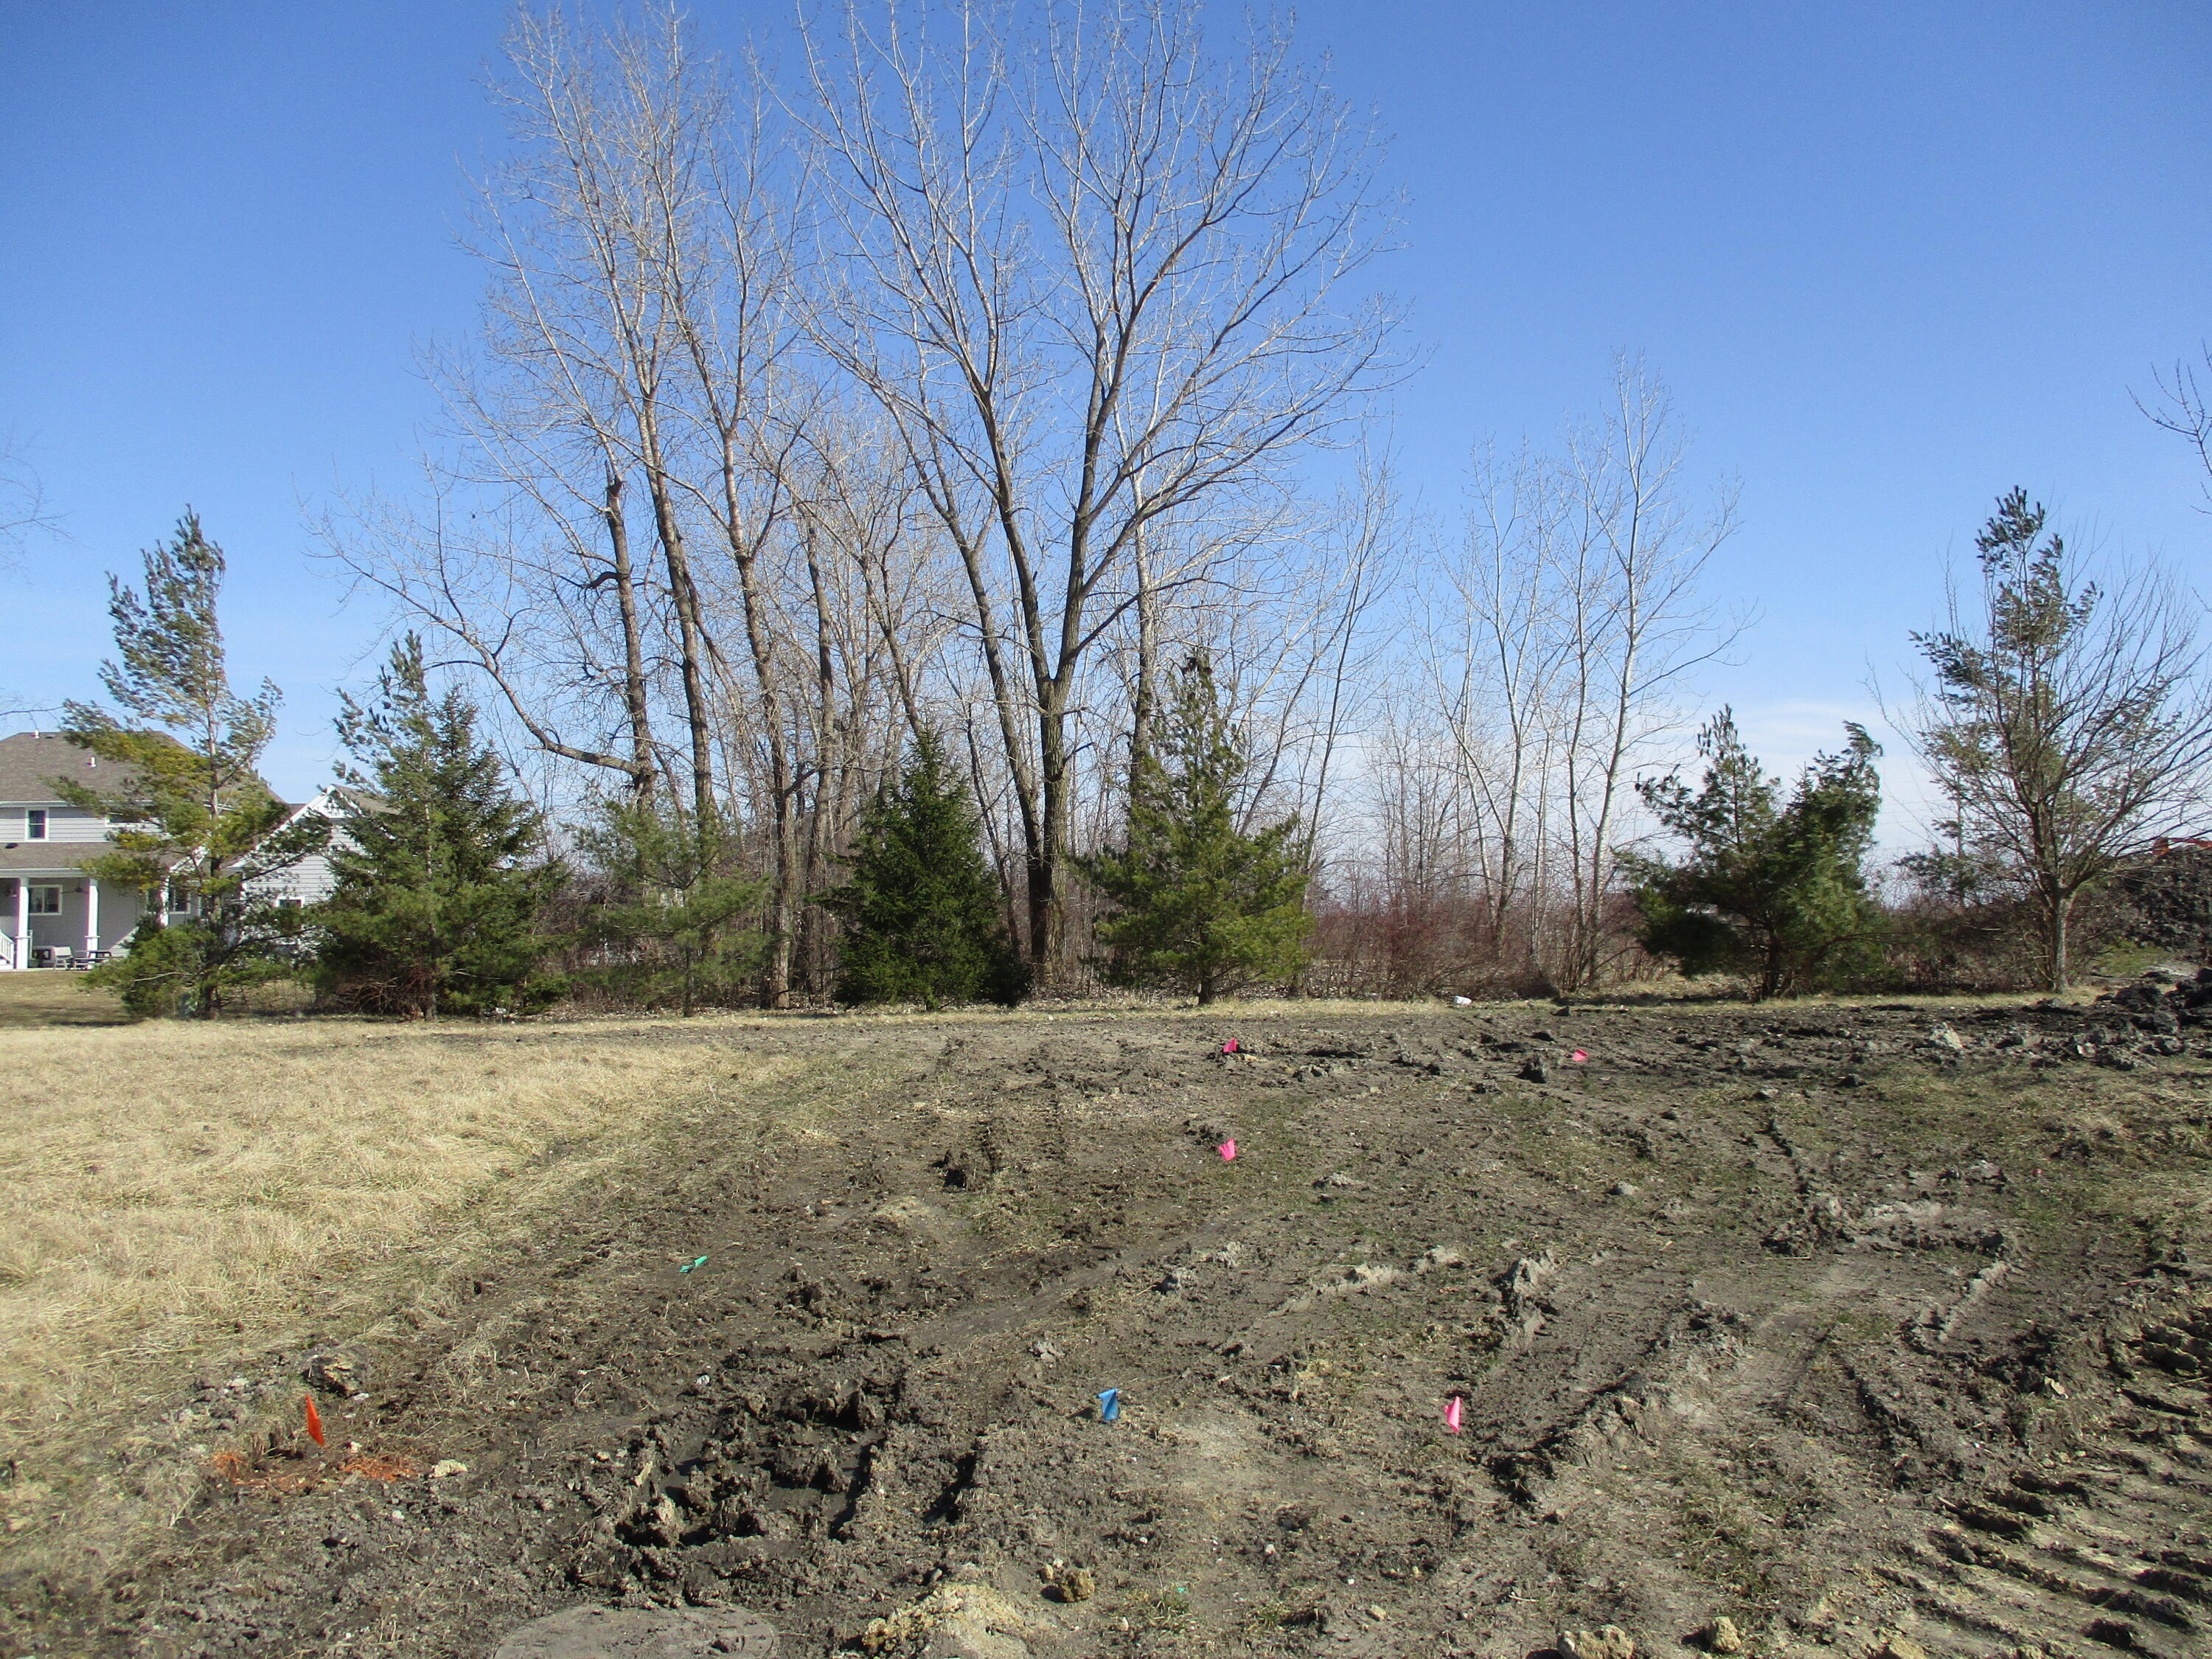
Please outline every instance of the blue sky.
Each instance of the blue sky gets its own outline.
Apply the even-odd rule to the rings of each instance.
[[[1893,669],[1996,493],[2020,482],[2116,550],[2157,550],[2200,580],[2211,532],[2191,457],[2136,412],[2129,394],[2212,332],[2212,9],[2187,3],[1423,4],[1332,0],[1300,9],[1300,36],[1393,137],[1389,169],[1408,192],[1405,249],[1386,272],[1429,356],[1398,399],[1393,434],[1407,478],[1436,512],[1453,510],[1469,443],[1546,432],[1599,401],[1615,350],[1639,351],[1673,388],[1702,474],[1740,479],[1743,529],[1714,569],[1716,595],[1760,611],[1733,665],[1706,677],[1773,763],[1793,766],[1867,708],[1868,665]],[[331,693],[374,649],[379,614],[354,607],[313,560],[306,518],[334,487],[399,486],[435,405],[412,368],[416,344],[469,326],[477,276],[453,244],[464,173],[500,142],[482,87],[507,10],[492,0],[0,2],[0,430],[15,429],[64,525],[0,579],[0,686],[33,702],[89,694],[106,642],[105,583],[193,503],[232,557],[228,625],[236,670],[275,678],[289,699],[269,774],[287,792],[311,789],[329,763]],[[698,15],[725,39],[781,7],[701,3]]]

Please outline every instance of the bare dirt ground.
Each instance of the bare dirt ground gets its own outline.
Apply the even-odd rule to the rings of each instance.
[[[1649,1654],[1681,1653],[1726,1615],[1752,1655],[2204,1654],[2211,1626],[2212,1048],[2185,992],[2129,1008],[1896,1006],[1418,1010],[691,1022],[661,1039],[689,1054],[685,1101],[641,1141],[632,1178],[464,1270],[438,1314],[336,1328],[186,1395],[210,1437],[203,1496],[154,1548],[100,1571],[13,1571],[0,1653],[486,1656],[515,1625],[572,1604],[744,1606],[780,1630],[785,1655],[1522,1655],[1610,1623]],[[311,1374],[328,1444],[221,1431],[296,1401]]]

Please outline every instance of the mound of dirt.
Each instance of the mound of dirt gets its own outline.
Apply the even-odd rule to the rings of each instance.
[[[327,1479],[256,1479],[299,1447],[243,1447],[154,1558],[9,1582],[5,1653],[487,1656],[509,1632],[578,1604],[758,1614],[789,1655],[1501,1654],[1838,1651],[1848,1655],[2203,1654],[2212,1620],[2212,1276],[2203,1252],[2212,1185],[2211,1046],[2197,1005],[2168,989],[2093,1008],[1452,1009],[1376,1016],[1084,1016],[732,1023],[727,1050],[810,1060],[778,1094],[702,1109],[627,1183],[522,1259],[486,1264],[462,1320],[334,1334],[351,1370],[325,1394]],[[403,1459],[398,1477],[347,1476],[343,1459]]]

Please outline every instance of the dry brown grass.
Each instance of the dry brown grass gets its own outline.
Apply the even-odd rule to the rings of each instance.
[[[20,1467],[0,1496],[10,1529],[95,1501],[84,1480],[115,1453],[197,1463],[207,1454],[168,1408],[189,1378],[327,1330],[356,1329],[413,1301],[437,1298],[451,1270],[593,1185],[617,1181],[640,1142],[703,1091],[692,1083],[711,1056],[724,1098],[781,1068],[747,1064],[740,1022],[638,1019],[522,1027],[290,1020],[152,1024],[110,1029],[0,1028],[0,1065],[12,1086],[0,1127],[0,1166],[9,1200],[0,1213],[0,1435]],[[179,1477],[154,1490],[136,1481],[143,1520],[181,1500],[191,1483]]]
[[[108,1026],[129,1023],[113,994],[93,991],[83,975],[58,969],[0,973],[0,1030],[81,1026]]]

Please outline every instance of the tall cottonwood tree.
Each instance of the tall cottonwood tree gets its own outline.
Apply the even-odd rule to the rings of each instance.
[[[811,40],[816,136],[837,221],[840,283],[823,312],[819,345],[886,410],[963,571],[1019,836],[1030,963],[1048,981],[1061,965],[1065,871],[1079,780],[1071,728],[1079,685],[1093,648],[1146,586],[1140,556],[1148,526],[1269,479],[1382,378],[1389,315],[1346,292],[1388,229],[1373,191],[1371,146],[1338,100],[1294,61],[1287,36],[1261,25],[1226,58],[1209,54],[1194,9],[1148,0],[1101,8],[900,3],[843,9],[842,35]]]
[[[2195,453],[2207,476],[2201,483],[2208,505],[2204,510],[2212,511],[2212,344],[2203,348],[2201,366],[2208,379],[2200,381],[2197,365],[2185,360],[2177,362],[2170,375],[2162,374],[2158,378],[2156,403],[2148,404],[2138,398],[2138,407],[2160,427],[2184,439]]]
[[[1299,566],[1291,462],[1385,376],[1386,313],[1345,294],[1381,234],[1364,137],[1265,29],[1217,61],[1182,9],[975,9],[889,0],[812,37],[798,123],[775,87],[699,52],[672,14],[601,32],[555,17],[524,19],[512,40],[516,155],[486,179],[474,244],[489,276],[482,337],[436,363],[459,438],[418,513],[374,506],[333,536],[353,568],[483,678],[528,742],[597,794],[679,800],[763,882],[761,996],[827,983],[828,930],[815,893],[910,730],[933,724],[970,775],[991,855],[1033,962],[1064,963],[1066,852],[1100,833],[1128,728],[1154,706],[1162,653],[1216,647],[1271,768],[1314,787],[1346,729],[1346,701],[1323,695],[1376,584]],[[1204,611],[1228,606],[1251,652],[1217,637]],[[964,155],[943,148],[967,109],[984,122]],[[970,26],[975,54],[938,50]]]
[[[484,326],[472,352],[443,356],[435,365],[465,449],[446,469],[450,483],[489,491],[511,511],[487,516],[495,532],[459,532],[460,514],[349,538],[347,561],[419,622],[443,631],[493,683],[537,747],[578,764],[618,772],[641,802],[665,777],[683,792],[702,845],[766,850],[762,1000],[781,1005],[789,988],[796,910],[805,890],[805,786],[822,774],[807,741],[816,723],[781,607],[793,456],[803,449],[810,389],[787,362],[799,334],[791,220],[799,194],[775,125],[775,98],[741,70],[696,49],[686,21],[665,7],[633,24],[592,30],[558,13],[520,14],[507,42],[514,153],[482,181],[473,246],[489,274]],[[605,740],[617,710],[626,742]]]
[[[2039,921],[2046,984],[2059,991],[2070,982],[2069,925],[2075,903],[2158,833],[2181,830],[2204,801],[2212,754],[2212,695],[2197,605],[2151,566],[2139,565],[2096,582],[2023,488],[2006,493],[1976,538],[1979,592],[1970,599],[1953,591],[1946,627],[1911,636],[1930,672],[1912,720],[1921,756],[1954,811],[1938,830],[1961,858],[2006,872],[2029,901]],[[1921,861],[1940,874],[1941,854]]]
[[[1599,420],[1573,426],[1553,450],[1477,451],[1462,542],[1435,562],[1416,660],[1434,720],[1404,717],[1403,768],[1383,773],[1383,787],[1405,793],[1387,807],[1449,897],[1475,899],[1492,950],[1526,950],[1530,964],[1560,989],[1586,988],[1604,974],[1619,846],[1630,838],[1636,769],[1686,722],[1676,696],[1688,672],[1726,648],[1741,623],[1718,613],[1699,592],[1705,568],[1735,529],[1733,494],[1723,487],[1701,511],[1686,496],[1687,445],[1665,388],[1635,359],[1616,361],[1610,400]]]

